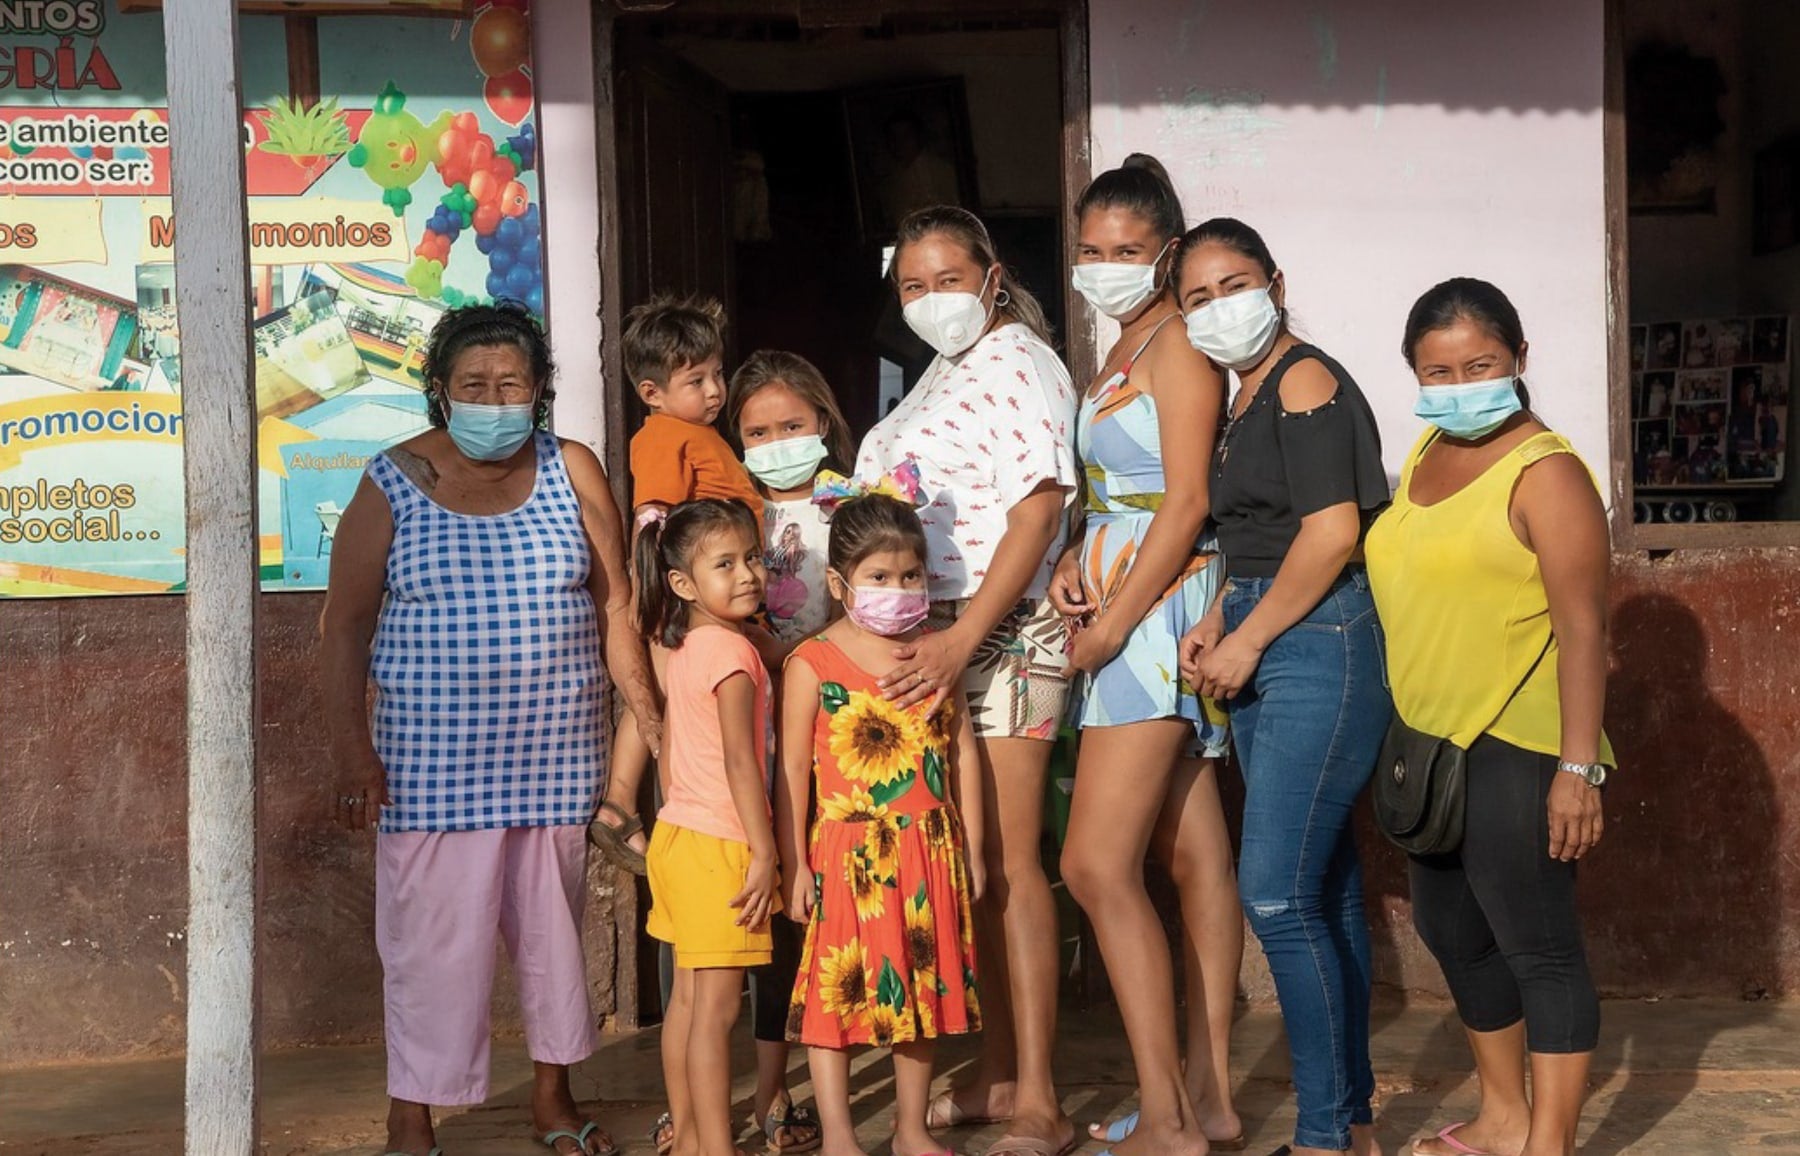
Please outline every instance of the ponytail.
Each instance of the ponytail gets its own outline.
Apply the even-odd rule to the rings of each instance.
[[[1180,237],[1186,228],[1182,206],[1165,169],[1155,158],[1143,153],[1131,153],[1119,166],[1094,178],[1076,201],[1074,211],[1077,225],[1090,210],[1122,209],[1148,222],[1164,240]]]
[[[647,638],[663,643],[674,594],[668,583],[669,573],[662,561],[661,539],[669,511],[663,510],[662,516],[648,518],[639,530],[633,548],[632,568],[638,631]]]

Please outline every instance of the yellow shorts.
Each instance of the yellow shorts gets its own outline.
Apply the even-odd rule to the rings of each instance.
[[[676,967],[691,969],[762,966],[772,960],[772,940],[767,925],[758,931],[735,925],[739,912],[728,904],[744,887],[751,854],[747,844],[704,834],[659,821],[654,828],[647,855],[647,874],[653,902],[645,927],[650,936],[673,946]]]

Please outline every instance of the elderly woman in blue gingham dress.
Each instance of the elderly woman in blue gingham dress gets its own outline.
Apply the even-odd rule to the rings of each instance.
[[[324,630],[324,689],[339,786],[339,817],[357,829],[376,822],[376,936],[383,965],[390,1106],[387,1147],[410,1156],[436,1153],[430,1106],[479,1104],[488,1094],[489,1006],[497,940],[504,941],[515,962],[528,1047],[536,1066],[533,1107],[536,1132],[556,1153],[614,1152],[610,1138],[580,1113],[569,1088],[568,1065],[588,1057],[596,1044],[579,936],[585,895],[585,837],[605,763],[600,699],[606,683],[600,646],[648,737],[661,730],[642,643],[632,628],[620,516],[592,451],[545,433],[551,367],[542,332],[524,310],[483,305],[449,312],[434,330],[426,358],[427,398],[433,429],[373,459],[336,535]],[[377,688],[372,727],[364,703],[370,678]]]

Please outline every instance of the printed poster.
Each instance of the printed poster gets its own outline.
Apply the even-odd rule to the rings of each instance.
[[[265,590],[318,589],[325,584],[338,521],[372,455],[427,428],[420,369],[428,332],[447,307],[505,296],[543,313],[542,240],[527,0],[423,1],[414,8],[466,12],[468,20],[326,15],[318,20],[320,100],[295,101],[286,90],[288,46],[281,17],[246,16],[241,25],[246,110],[243,134],[249,207],[262,573]],[[185,575],[180,336],[175,310],[174,219],[169,200],[169,124],[161,15],[150,5],[112,0],[0,3],[0,598],[181,592]]]

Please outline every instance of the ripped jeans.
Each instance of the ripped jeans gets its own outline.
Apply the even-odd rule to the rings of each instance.
[[[1370,951],[1361,868],[1351,826],[1354,804],[1370,777],[1393,707],[1385,676],[1384,640],[1363,568],[1351,567],[1307,616],[1273,640],[1250,683],[1229,704],[1232,734],[1247,790],[1238,881],[1243,907],[1269,961],[1289,1041],[1298,1112],[1295,1145],[1338,1150],[1351,1148],[1350,1125],[1371,1123],[1374,1080],[1369,1053]],[[1233,578],[1223,598],[1226,627],[1234,631],[1255,607],[1273,580]]]

